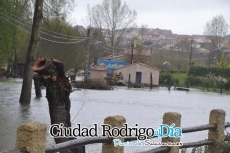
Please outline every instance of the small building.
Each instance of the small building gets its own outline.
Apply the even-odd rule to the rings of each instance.
[[[90,75],[90,79],[95,80],[102,80],[102,81],[106,82],[105,78],[106,76],[106,66],[104,65],[94,65],[91,69]]]
[[[125,61],[113,60],[97,60],[97,65],[104,65],[106,68],[107,74],[108,76],[108,72],[109,73],[120,67],[121,67],[125,66],[129,63]]]
[[[149,66],[145,64],[141,63],[138,62],[138,63],[131,64],[120,68],[118,68],[114,71],[116,75],[117,74],[120,74],[125,82],[128,82],[129,80],[129,74],[130,76],[130,82],[137,85],[149,85],[151,84],[150,79],[152,73],[152,83],[154,86],[158,86],[159,84],[159,76],[160,70],[156,68]]]
[[[166,61],[164,63],[163,61],[162,67],[167,70],[171,69],[171,65],[170,62]]]

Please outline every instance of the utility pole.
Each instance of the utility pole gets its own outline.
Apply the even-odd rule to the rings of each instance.
[[[131,62],[129,63],[133,64],[133,54],[134,42],[132,42],[131,45]]]
[[[35,59],[36,49],[38,44],[40,40],[40,30],[43,17],[43,0],[36,0],[33,21],[32,30],[29,45],[27,53],[26,62],[24,68],[23,82],[22,85],[21,93],[19,101],[22,104],[29,104],[31,100],[31,96],[32,80],[33,73],[31,69],[31,67]]]
[[[89,58],[89,51],[90,37],[91,37],[90,32],[90,26],[87,30],[87,39],[88,37],[87,44],[86,56],[85,67],[85,78],[83,79],[88,80],[88,72]]]
[[[194,40],[189,41],[191,42],[190,45],[190,49],[189,62],[189,68],[190,68],[192,63],[191,62],[192,58],[192,54],[193,48],[192,49],[193,41]]]
[[[151,50],[150,54],[149,65],[151,65],[152,53],[152,47],[151,49],[150,52]]]
[[[112,55],[111,60],[113,60],[114,56],[114,39],[115,41],[114,37],[114,33],[115,31],[113,27],[112,29],[112,43],[111,41],[112,49]]]

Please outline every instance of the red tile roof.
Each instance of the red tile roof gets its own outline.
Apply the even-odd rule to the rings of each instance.
[[[143,63],[138,62],[136,63],[131,64],[115,69],[117,70],[121,69],[134,65],[138,64],[146,67],[157,71],[161,71],[159,69],[152,67]]]
[[[106,71],[106,66],[104,65],[94,65],[91,69],[91,71]]]

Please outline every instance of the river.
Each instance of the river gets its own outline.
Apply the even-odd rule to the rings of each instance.
[[[188,127],[206,124],[208,124],[209,118],[209,114],[212,109],[222,109],[226,111],[226,121],[230,121],[230,95],[222,95],[215,93],[196,91],[198,90],[192,90],[188,92],[182,91],[176,91],[174,90],[168,91],[164,88],[159,88],[151,90],[147,89],[137,89],[117,88],[115,86],[114,90],[109,90],[105,91],[99,90],[85,90],[75,91],[70,95],[71,105],[71,113],[72,127],[78,123],[85,127],[92,127],[93,123],[102,124],[107,116],[118,115],[125,116],[127,124],[132,126],[136,123],[138,123],[140,127],[158,127],[158,124],[162,123],[162,117],[165,112],[179,112],[182,116],[181,127]],[[48,109],[48,103],[45,97],[45,90],[42,90],[43,97],[39,99],[35,98],[34,88],[33,87],[31,103],[29,106],[22,106],[18,103],[20,95],[22,83],[21,78],[7,82],[0,82],[0,137],[1,135],[0,144],[0,151],[13,149],[15,145],[16,133],[17,127],[21,124],[31,122],[40,122],[46,124],[48,129],[50,126],[50,121]],[[181,138],[181,142],[192,142],[202,140],[207,138],[207,131],[186,134]],[[87,153],[101,153],[101,144],[95,144],[93,145],[87,145],[86,149]],[[152,147],[125,147],[125,153],[144,151],[150,149]],[[47,145],[54,143],[53,139],[47,133]],[[160,138],[155,140],[159,142]]]

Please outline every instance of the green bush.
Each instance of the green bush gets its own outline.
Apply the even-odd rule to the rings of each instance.
[[[159,82],[160,85],[169,86],[170,85],[171,87],[172,83],[172,74],[168,73],[160,73]]]
[[[202,83],[202,78],[201,77],[187,76],[185,79],[185,83],[186,85],[200,87],[201,86],[203,82]]]
[[[189,70],[188,75],[198,76],[205,77],[209,74],[214,74],[216,76],[221,76],[226,78],[230,78],[230,68],[226,67],[206,67],[196,66],[192,66]]]
[[[218,88],[219,84],[217,80],[213,78],[201,77],[188,76],[187,78],[186,76],[185,83],[187,85],[196,87],[211,88]]]
[[[188,73],[182,70],[161,70],[161,73],[168,73],[173,74],[184,73],[182,74],[186,73]]]
[[[185,86],[185,78],[187,77],[187,73],[174,73],[173,75],[173,79],[174,85],[179,86]]]
[[[90,89],[106,90],[110,90],[112,89],[111,86],[107,85],[104,81],[95,79],[93,80],[89,79],[87,80],[76,82],[75,83],[73,86],[77,88]]]
[[[172,78],[172,84],[176,86],[180,85],[179,84],[179,79],[177,78]]]

